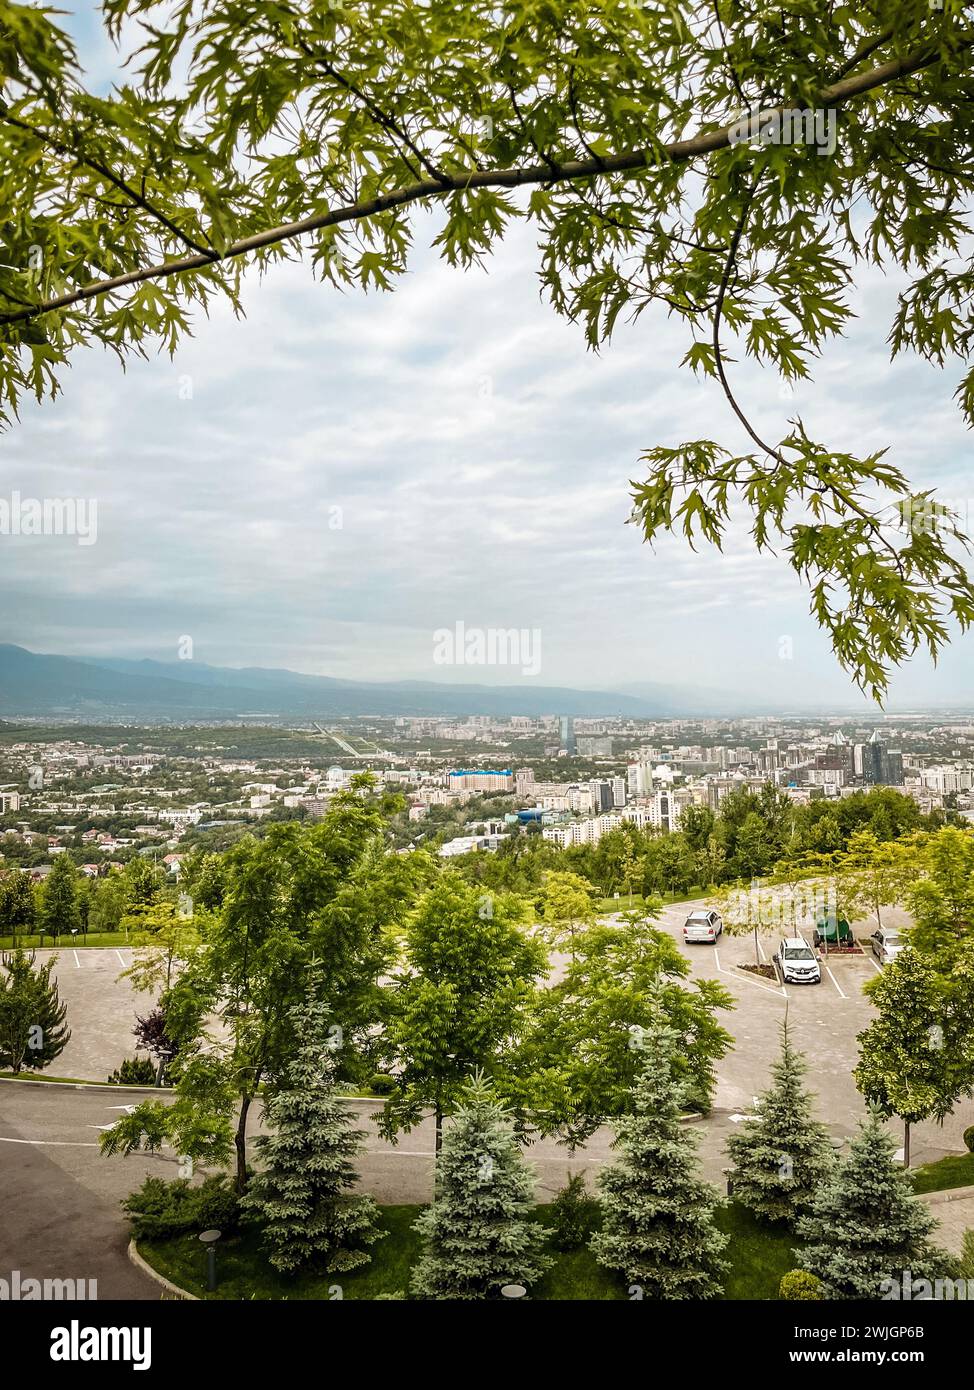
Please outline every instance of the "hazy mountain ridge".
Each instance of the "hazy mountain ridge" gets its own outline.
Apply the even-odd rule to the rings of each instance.
[[[0,645],[0,714],[127,714],[137,718],[208,718],[263,714],[270,716],[311,718],[364,715],[519,715],[563,714],[580,717],[617,716],[648,717],[707,712],[708,692],[699,692],[699,702],[692,707],[664,686],[646,688],[646,695],[529,685],[499,686],[412,681],[360,682],[284,670],[217,667],[194,661],[159,662],[151,659],[77,658],[37,654],[15,645]]]

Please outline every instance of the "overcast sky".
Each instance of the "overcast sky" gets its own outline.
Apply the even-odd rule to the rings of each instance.
[[[433,631],[455,625],[539,629],[543,648],[537,683],[606,688],[647,680],[705,686],[789,702],[856,698],[809,615],[807,595],[785,564],[735,539],[722,554],[668,540],[649,550],[629,525],[628,479],[640,477],[639,452],[652,445],[712,436],[734,449],[746,446],[718,391],[678,369],[687,337],[659,311],[622,330],[601,358],[585,350],[581,330],[559,319],[539,297],[533,230],[517,225],[484,274],[454,272],[425,250],[438,226],[432,215],[419,213],[413,266],[392,297],[336,292],[298,266],[281,267],[247,289],[245,323],[219,307],[176,355],[131,363],[127,372],[101,351],[76,354],[59,401],[30,406],[0,443],[0,495],[96,497],[98,543],[84,548],[69,538],[0,538],[1,640],[61,654],[176,657],[179,638],[193,637],[195,658],[215,664],[281,666],[347,678],[519,680],[509,667],[449,669],[433,664]],[[892,460],[915,480],[966,497],[970,440],[951,398],[957,378],[904,359],[890,366],[885,342],[896,285],[872,272],[854,302],[860,318],[795,399],[781,395],[776,379],[743,362],[734,369],[738,393],[764,435],[778,437],[797,406],[813,436],[860,455],[890,443]],[[919,661],[894,682],[894,704],[963,699],[969,689],[974,638],[958,639],[937,670]],[[110,73],[111,55],[86,24],[78,28],[93,71]]]

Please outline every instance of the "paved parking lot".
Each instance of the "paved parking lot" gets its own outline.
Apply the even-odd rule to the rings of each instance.
[[[809,1059],[809,1085],[818,1097],[818,1114],[838,1137],[853,1135],[864,1105],[851,1076],[858,1057],[857,1035],[868,1025],[873,1011],[861,988],[882,969],[868,952],[860,956],[822,956],[822,984],[783,986],[748,974],[737,967],[755,960],[754,936],[722,936],[716,945],[682,945],[681,926],[691,904],[665,907],[660,922],[679,941],[694,977],[718,979],[734,996],[738,1006],[721,1019],[735,1040],[733,1050],[718,1066],[717,1108],[747,1111],[755,1095],[766,1086],[779,1043],[779,1026],[786,1012],[794,1043]],[[974,1121],[974,1104],[964,1101],[942,1127],[932,1124],[917,1126],[913,1134],[912,1161],[917,1165],[963,1150],[962,1131]],[[769,962],[777,943],[774,934],[759,937],[759,954]],[[905,914],[889,913],[887,925],[906,925]],[[856,929],[856,938],[867,937],[873,926],[861,923]],[[900,1140],[899,1126],[894,1124],[890,1130]]]
[[[809,1058],[811,1087],[818,1094],[820,1115],[839,1136],[852,1135],[863,1107],[851,1075],[858,1053],[856,1036],[869,1022],[871,1010],[861,986],[881,970],[870,954],[824,958],[821,985],[782,985],[745,973],[738,966],[755,961],[753,936],[722,936],[716,945],[683,945],[681,927],[691,904],[676,904],[664,908],[659,924],[672,934],[690,965],[692,977],[717,979],[735,996],[736,1008],[721,1019],[735,1040],[733,1050],[718,1066],[716,1110],[729,1113],[746,1111],[768,1080],[770,1065],[778,1050],[778,1030],[786,1010],[795,1043]],[[55,1074],[93,1081],[104,1081],[122,1059],[135,1053],[132,1029],[136,1016],[152,1008],[151,996],[138,994],[118,974],[133,961],[131,951],[122,946],[109,950],[61,949],[55,970],[72,1030],[71,1041],[51,1069]],[[974,1121],[974,1106],[967,1103],[942,1126],[918,1126],[914,1133],[913,1162],[922,1163],[962,1149],[962,1130]],[[770,933],[758,939],[761,959],[770,960],[776,938]],[[889,913],[888,925],[905,924],[904,914]],[[857,927],[856,937],[865,937],[872,928],[867,924]]]
[[[0,1195],[11,1218],[0,1224],[0,1266],[49,1275],[57,1271],[27,1267],[54,1251],[73,1252],[76,1266],[97,1247],[107,1289],[131,1286],[138,1296],[146,1296],[144,1285],[124,1260],[125,1228],[116,1203],[149,1173],[176,1176],[175,1154],[103,1160],[98,1151],[98,1134],[136,1094],[40,1085],[0,1085]],[[753,937],[724,937],[715,945],[683,946],[681,929],[688,905],[666,907],[660,924],[675,937],[694,977],[719,979],[735,998],[736,1008],[721,1017],[736,1041],[720,1064],[714,1112],[696,1125],[705,1176],[722,1187],[726,1139],[766,1085],[786,1010],[796,1046],[806,1053],[819,1116],[839,1139],[851,1136],[864,1109],[850,1074],[857,1057],[856,1036],[868,1022],[871,1010],[861,986],[880,969],[868,955],[828,959],[820,986],[783,986],[741,972],[738,964],[754,960]],[[132,956],[122,947],[117,951],[61,951],[57,971],[74,1035],[55,1067],[58,1074],[100,1079],[134,1050],[131,1028],[136,1012],[146,1012],[152,1003],[116,977]],[[368,1139],[360,1168],[362,1185],[384,1202],[427,1201],[432,1187],[433,1140],[431,1123],[425,1121],[395,1147],[380,1139],[370,1118],[378,1102],[365,1100],[353,1106]],[[574,1156],[550,1140],[534,1143],[528,1153],[537,1170],[539,1197],[549,1197],[562,1186],[569,1171],[588,1170],[589,1178],[611,1155],[611,1132],[602,1129]],[[915,1164],[962,1151],[961,1132],[974,1121],[974,1106],[967,1102],[942,1126],[917,1126],[912,1140]],[[963,1230],[974,1225],[974,1195],[943,1207],[944,1241],[957,1249]],[[765,957],[774,950],[773,936],[760,941]],[[259,1108],[252,1113],[251,1130],[260,1128]]]
[[[37,950],[38,962],[57,957],[54,972],[62,1000],[67,1004],[67,1019],[72,1035],[66,1047],[49,1069],[53,1074],[84,1080],[105,1081],[122,1060],[137,1053],[132,1031],[137,1015],[151,1012],[153,1001],[149,995],[136,993],[129,981],[118,979],[121,972],[133,963],[133,952],[123,944],[115,949],[95,949],[64,947],[58,950]]]

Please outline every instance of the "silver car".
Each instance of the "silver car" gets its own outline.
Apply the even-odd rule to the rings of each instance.
[[[692,912],[686,918],[683,928],[684,941],[688,943],[715,943],[723,931],[721,916],[714,910],[699,909]]]
[[[903,948],[905,943],[899,932],[893,929],[881,929],[873,933],[870,939],[871,948],[877,960],[884,965],[890,963]]]

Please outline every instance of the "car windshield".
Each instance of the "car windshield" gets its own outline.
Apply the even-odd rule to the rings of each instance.
[[[790,946],[786,945],[783,950],[784,959],[789,960],[810,960],[815,958],[812,952],[807,946]]]
[[[688,923],[695,925],[709,925],[709,916],[705,913],[694,913],[688,919]]]

